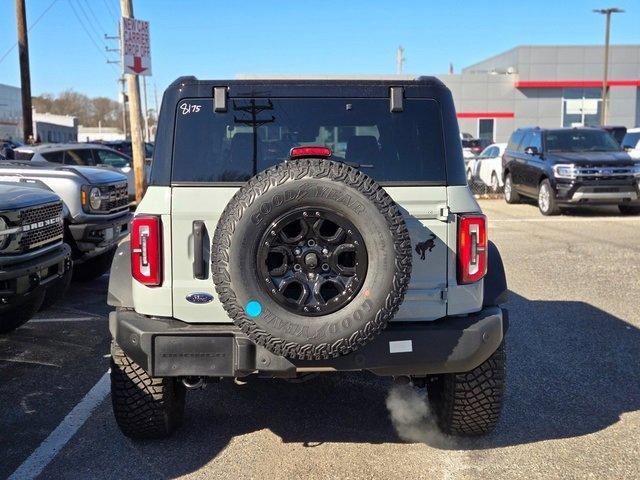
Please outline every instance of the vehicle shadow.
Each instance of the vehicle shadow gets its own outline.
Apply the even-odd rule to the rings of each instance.
[[[445,449],[484,449],[579,436],[599,431],[615,424],[623,413],[640,409],[640,331],[634,326],[587,303],[574,301],[533,301],[511,292],[508,306],[511,313],[510,329],[507,336],[508,378],[505,406],[501,420],[493,434],[476,439],[454,439],[432,434],[425,442],[433,447]],[[203,391],[189,392],[184,426],[171,438],[160,442],[133,443],[133,449],[142,449],[147,464],[153,464],[155,470],[172,477],[196,470],[218,455],[235,437],[265,429],[280,437],[283,442],[296,442],[310,448],[325,442],[374,443],[402,443],[393,427],[385,403],[392,381],[370,375],[333,374],[319,377],[304,383],[293,384],[278,380],[255,380],[239,387],[229,381],[210,385]]]
[[[640,330],[633,325],[585,302],[573,301],[533,301],[511,292],[508,307],[511,313],[510,329],[507,336],[507,390],[502,419],[494,433],[475,442],[467,443],[470,448],[497,447],[584,435],[604,429],[616,423],[622,414],[640,409]]]
[[[583,217],[625,217],[621,213],[616,205],[594,205],[566,206],[561,207],[560,216]],[[537,200],[522,196],[521,203],[532,207],[537,210],[538,208]]]

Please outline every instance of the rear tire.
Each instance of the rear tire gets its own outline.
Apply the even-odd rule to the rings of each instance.
[[[498,178],[496,172],[492,172],[491,179],[490,189],[492,193],[498,193],[500,189],[499,184]]]
[[[510,173],[508,173],[505,178],[504,187],[504,196],[506,203],[511,204],[515,204],[520,203],[521,199],[519,194],[514,190],[513,185],[512,178]]]
[[[41,306],[45,297],[45,288],[40,288],[30,293],[24,298],[1,313],[0,314],[0,334],[6,334],[16,329],[24,324],[37,313]]]
[[[103,275],[110,270],[112,262],[116,250],[115,248],[109,251],[92,258],[83,263],[74,266],[73,279],[74,281],[85,282],[91,281]]]
[[[436,415],[439,426],[444,433],[465,436],[475,436],[485,434],[493,430],[498,421],[502,407],[506,373],[506,355],[503,341],[495,352],[482,364],[469,372],[440,375],[431,379],[427,386],[429,401]]]
[[[640,206],[624,205],[618,205],[619,212],[623,215],[640,215]]]
[[[177,379],[168,377],[162,378],[149,376],[146,371],[126,355],[118,345],[113,342],[111,350],[111,391],[113,411],[118,425],[123,434],[133,439],[156,439],[168,437],[173,431],[181,425],[185,406],[185,388]]]
[[[551,185],[550,181],[548,179],[544,179],[539,185],[538,194],[538,206],[541,213],[546,216],[558,215],[561,212],[555,197],[555,191]]]

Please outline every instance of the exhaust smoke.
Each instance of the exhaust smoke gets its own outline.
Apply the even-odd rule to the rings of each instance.
[[[423,443],[444,448],[452,448],[454,443],[452,438],[442,433],[438,428],[436,418],[427,401],[426,388],[419,389],[410,384],[396,384],[390,390],[386,400],[386,404],[393,425],[399,437],[405,441],[415,443]]]

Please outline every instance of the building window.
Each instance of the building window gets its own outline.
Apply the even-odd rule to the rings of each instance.
[[[596,126],[600,125],[601,111],[601,88],[567,88],[563,90],[563,100],[562,123],[562,127],[587,126]]]
[[[478,138],[488,141],[488,143],[493,143],[494,139],[494,135],[495,119],[478,119]]]

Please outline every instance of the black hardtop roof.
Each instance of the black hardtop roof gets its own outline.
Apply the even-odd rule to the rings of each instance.
[[[399,75],[397,79],[392,76],[382,76],[378,79],[366,76],[361,79],[354,77],[326,77],[310,78],[304,77],[278,78],[255,78],[224,80],[200,80],[193,76],[184,76],[178,78],[167,88],[167,92],[172,91],[180,92],[179,97],[184,98],[190,96],[213,96],[213,87],[228,87],[230,96],[305,96],[312,97],[349,96],[380,97],[387,96],[389,87],[404,87],[406,97],[429,96],[429,90],[448,90],[444,83],[434,76],[422,76],[411,78]]]

